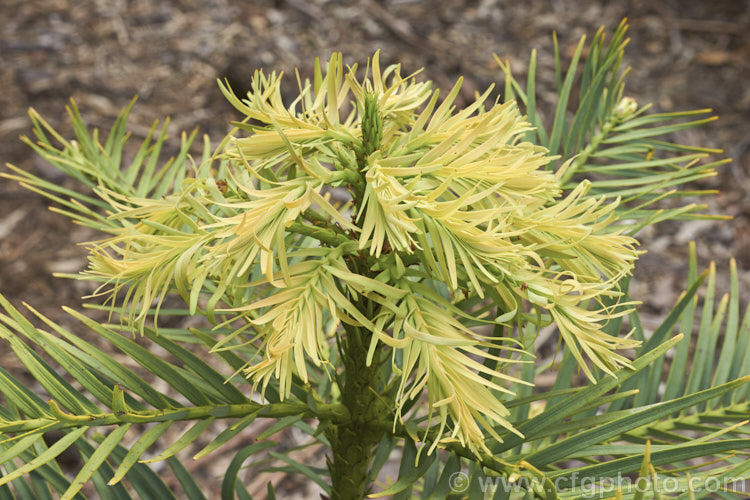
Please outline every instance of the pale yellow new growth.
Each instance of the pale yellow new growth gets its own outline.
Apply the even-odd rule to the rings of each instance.
[[[460,80],[441,102],[429,83],[402,76],[397,65],[381,70],[377,53],[369,64],[365,78],[357,77],[357,67],[345,68],[341,54],[333,54],[324,73],[318,63],[313,82],[298,80],[301,94],[287,106],[281,96],[281,75],[255,72],[249,94],[241,98],[222,85],[225,96],[246,117],[196,175],[162,200],[129,199],[106,193],[125,227],[111,238],[94,246],[89,273],[106,278],[113,293],[125,289],[131,319],[144,322],[153,303],[159,304],[174,289],[187,300],[193,313],[201,306],[212,321],[216,310],[244,316],[257,331],[262,345],[257,357],[248,363],[245,373],[264,389],[273,378],[279,380],[282,398],[289,395],[294,374],[307,383],[311,368],[327,365],[332,337],[341,322],[371,331],[370,357],[381,342],[393,350],[393,371],[399,378],[396,413],[400,419],[405,403],[428,390],[430,416],[438,419],[440,432],[451,424],[451,436],[474,450],[483,450],[485,435],[498,425],[515,433],[495,393],[519,381],[507,373],[508,365],[525,361],[509,338],[483,339],[464,324],[490,321],[454,307],[461,293],[491,300],[505,325],[520,321],[519,312],[529,305],[547,311],[584,372],[593,379],[587,360],[608,374],[629,363],[617,350],[633,347],[637,342],[604,334],[601,327],[610,319],[626,313],[625,308],[602,305],[619,301],[618,280],[630,273],[638,254],[635,240],[613,229],[615,204],[586,196],[590,185],[586,181],[563,197],[557,174],[545,169],[551,159],[545,149],[521,139],[530,126],[512,102],[490,102],[491,88],[463,109],[456,109]],[[327,196],[331,189],[343,187],[353,193],[352,203],[332,204]],[[366,97],[377,101],[374,130],[363,124]],[[491,346],[505,352],[494,370],[481,363]],[[443,281],[454,298],[441,297],[433,283]],[[377,306],[367,318],[358,305],[365,302]],[[208,301],[199,301],[202,290],[210,294]]]

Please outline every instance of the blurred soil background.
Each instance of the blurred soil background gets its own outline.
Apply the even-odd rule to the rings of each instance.
[[[171,115],[171,137],[197,127],[214,139],[222,137],[239,114],[223,100],[215,80],[226,77],[237,92],[247,88],[254,69],[286,71],[285,89],[291,97],[296,90],[295,66],[304,78],[311,75],[314,56],[325,60],[334,50],[343,52],[346,63],[363,62],[380,48],[382,66],[400,61],[404,75],[424,67],[421,78],[432,79],[439,88],[450,88],[459,76],[464,75],[463,102],[496,81],[502,90],[502,78],[492,53],[509,60],[517,77],[524,78],[530,49],[538,48],[539,109],[554,110],[551,32],[556,29],[563,54],[571,55],[581,34],[592,34],[602,25],[612,31],[623,17],[629,18],[631,40],[625,62],[632,67],[625,92],[640,103],[653,102],[659,112],[712,107],[721,120],[677,137],[688,144],[720,148],[735,162],[721,168],[718,176],[698,184],[697,189],[719,189],[721,194],[705,200],[711,213],[731,215],[733,220],[660,224],[640,235],[646,253],[639,262],[632,290],[634,297],[644,301],[643,312],[647,327],[657,324],[685,286],[687,242],[695,239],[702,268],[716,259],[721,292],[728,289],[728,259],[736,256],[746,302],[750,287],[750,0],[737,0],[519,1],[501,0],[365,0],[348,2],[328,0],[0,0],[0,159],[59,183],[73,184],[42,161],[17,138],[32,134],[26,108],[33,107],[68,138],[72,134],[65,112],[68,97],[73,97],[90,125],[107,130],[122,107],[136,94],[140,97],[129,122],[133,147],[146,135],[153,121]],[[0,179],[0,291],[18,307],[23,300],[67,327],[78,328],[59,306],[79,306],[89,286],[50,276],[54,272],[77,272],[86,266],[86,250],[76,244],[98,236],[47,210],[49,202],[5,179]],[[231,454],[187,463],[210,498],[216,494]],[[256,477],[250,472],[245,481],[262,498],[266,480],[276,483],[281,494],[316,497],[315,491],[280,472]],[[296,455],[299,461],[325,467],[322,451],[314,449]],[[7,352],[0,352],[0,365],[23,377],[23,370]],[[294,434],[285,436],[289,446],[296,442]],[[251,433],[238,446],[252,442]]]

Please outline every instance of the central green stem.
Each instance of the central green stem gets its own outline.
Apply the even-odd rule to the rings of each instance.
[[[342,342],[345,347],[342,351],[345,370],[339,384],[341,391],[341,401],[348,409],[351,417],[348,422],[332,425],[326,433],[331,443],[333,459],[328,463],[332,481],[332,500],[359,500],[365,498],[370,484],[370,465],[376,447],[383,436],[387,426],[383,425],[389,414],[389,405],[381,394],[383,390],[377,352],[370,367],[366,364],[367,350],[371,333],[365,329],[354,327],[349,327]]]
[[[371,483],[370,466],[375,449],[388,428],[384,424],[391,414],[392,402],[384,395],[385,381],[380,368],[380,349],[376,350],[369,366],[367,362],[372,333],[368,329],[345,324],[345,336],[337,337],[344,370],[336,376],[341,395],[341,403],[348,409],[350,421],[334,423],[325,431],[331,445],[333,456],[328,464],[332,483],[332,500],[357,500],[364,499]],[[361,142],[355,149],[357,160],[357,181],[349,184],[353,194],[353,214],[358,214],[366,186],[366,173],[370,156],[381,147],[383,128],[382,117],[378,108],[378,95],[366,92],[362,105]],[[374,316],[375,304],[361,296],[356,299],[358,310],[371,320]],[[347,261],[354,274],[366,272],[372,267],[355,256]]]

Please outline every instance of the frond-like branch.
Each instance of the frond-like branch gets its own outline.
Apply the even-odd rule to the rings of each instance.
[[[585,37],[581,39],[566,71],[562,71],[562,62],[555,37],[555,65],[558,70],[557,89],[557,104],[554,114],[546,118],[538,106],[536,86],[536,50],[531,55],[525,88],[513,77],[509,64],[495,57],[505,77],[505,100],[519,99],[534,129],[527,132],[527,139],[548,148],[552,154],[561,155],[555,167],[561,175],[561,187],[567,191],[574,190],[582,177],[591,181],[591,187],[588,196],[597,198],[603,196],[610,200],[623,200],[615,212],[618,217],[617,223],[633,234],[646,225],[670,219],[703,218],[708,216],[698,213],[705,205],[690,204],[663,208],[655,204],[663,200],[712,193],[683,188],[694,181],[716,175],[715,169],[730,160],[711,161],[709,156],[722,151],[673,142],[672,135],[676,132],[708,124],[717,118],[708,109],[679,112],[647,114],[651,105],[641,105],[632,98],[624,95],[626,70],[621,68],[627,37],[627,25],[624,19],[607,42],[603,28],[598,31],[586,48]],[[580,86],[580,94],[576,96],[572,90]]]
[[[342,423],[348,422],[348,410],[341,404],[319,404],[313,409],[305,402],[261,404],[248,400],[237,387],[195,354],[176,343],[147,330],[147,334],[181,362],[181,366],[164,360],[132,341],[73,311],[69,312],[147,370],[151,376],[159,378],[189,401],[190,406],[179,403],[104,352],[32,309],[33,313],[54,331],[56,335],[34,327],[1,295],[0,302],[4,311],[0,316],[0,343],[7,345],[52,398],[46,403],[5,370],[0,369],[0,394],[5,402],[0,408],[0,466],[5,468],[0,485],[17,484],[16,480],[27,474],[38,473],[48,478],[59,469],[55,459],[72,445],[82,452],[85,463],[75,480],[69,481],[61,475],[51,484],[63,498],[73,498],[92,476],[113,488],[125,477],[137,484],[153,473],[137,464],[149,448],[175,424],[189,421],[191,425],[181,438],[148,462],[168,459],[197,440],[216,419],[229,419],[239,423],[226,429],[198,455],[202,456],[216,449],[257,418],[317,418]],[[153,424],[128,450],[120,446],[132,425]],[[82,390],[77,389],[58,374],[29,344],[41,350],[65,370],[66,374],[82,386]],[[41,436],[54,431],[63,432],[63,437],[52,445],[46,446]],[[99,441],[86,433],[92,428],[113,428]],[[12,465],[18,458],[25,464],[17,468]],[[98,403],[89,401],[83,391],[87,391]],[[117,467],[116,472],[110,468],[109,462]]]

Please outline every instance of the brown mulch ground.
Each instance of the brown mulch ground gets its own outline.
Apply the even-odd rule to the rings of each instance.
[[[601,24],[612,29],[627,15],[631,26],[627,63],[634,67],[628,79],[628,93],[641,102],[653,102],[659,111],[712,107],[722,119],[680,138],[698,145],[723,148],[735,161],[700,188],[719,188],[722,194],[708,201],[711,212],[733,215],[731,222],[663,224],[642,235],[648,254],[641,259],[632,291],[645,301],[644,314],[656,320],[673,304],[684,283],[687,242],[695,238],[703,265],[712,258],[725,270],[730,256],[736,256],[745,292],[750,286],[750,0],[676,1],[608,1],[410,0],[362,0],[358,2],[319,0],[174,0],[1,0],[0,5],[0,159],[60,182],[67,182],[18,141],[18,136],[31,132],[25,110],[32,105],[53,125],[69,133],[64,111],[68,97],[74,97],[89,123],[107,129],[120,109],[137,93],[140,97],[130,121],[134,139],[142,138],[154,119],[171,115],[173,136],[197,126],[214,138],[222,136],[235,113],[220,95],[215,80],[226,76],[237,90],[248,84],[254,68],[284,70],[291,77],[296,66],[304,76],[309,75],[315,55],[325,59],[332,51],[342,51],[346,62],[363,61],[379,48],[383,64],[400,61],[407,72],[425,67],[423,75],[444,89],[463,74],[465,99],[501,78],[492,53],[509,59],[515,71],[522,76],[530,49],[539,48],[541,87],[549,88],[552,72],[550,33],[556,29],[564,53],[569,53],[581,35],[594,32]],[[75,325],[59,309],[60,304],[77,305],[85,289],[75,283],[50,277],[52,272],[74,272],[85,266],[85,249],[74,245],[94,236],[47,210],[48,202],[5,180],[0,180],[0,291],[18,305],[24,300],[66,325]],[[207,491],[216,491],[222,460],[207,468],[201,480]],[[13,369],[10,359],[0,352],[0,363]],[[287,78],[290,94],[296,86],[293,78]],[[726,289],[724,271],[719,287]]]

